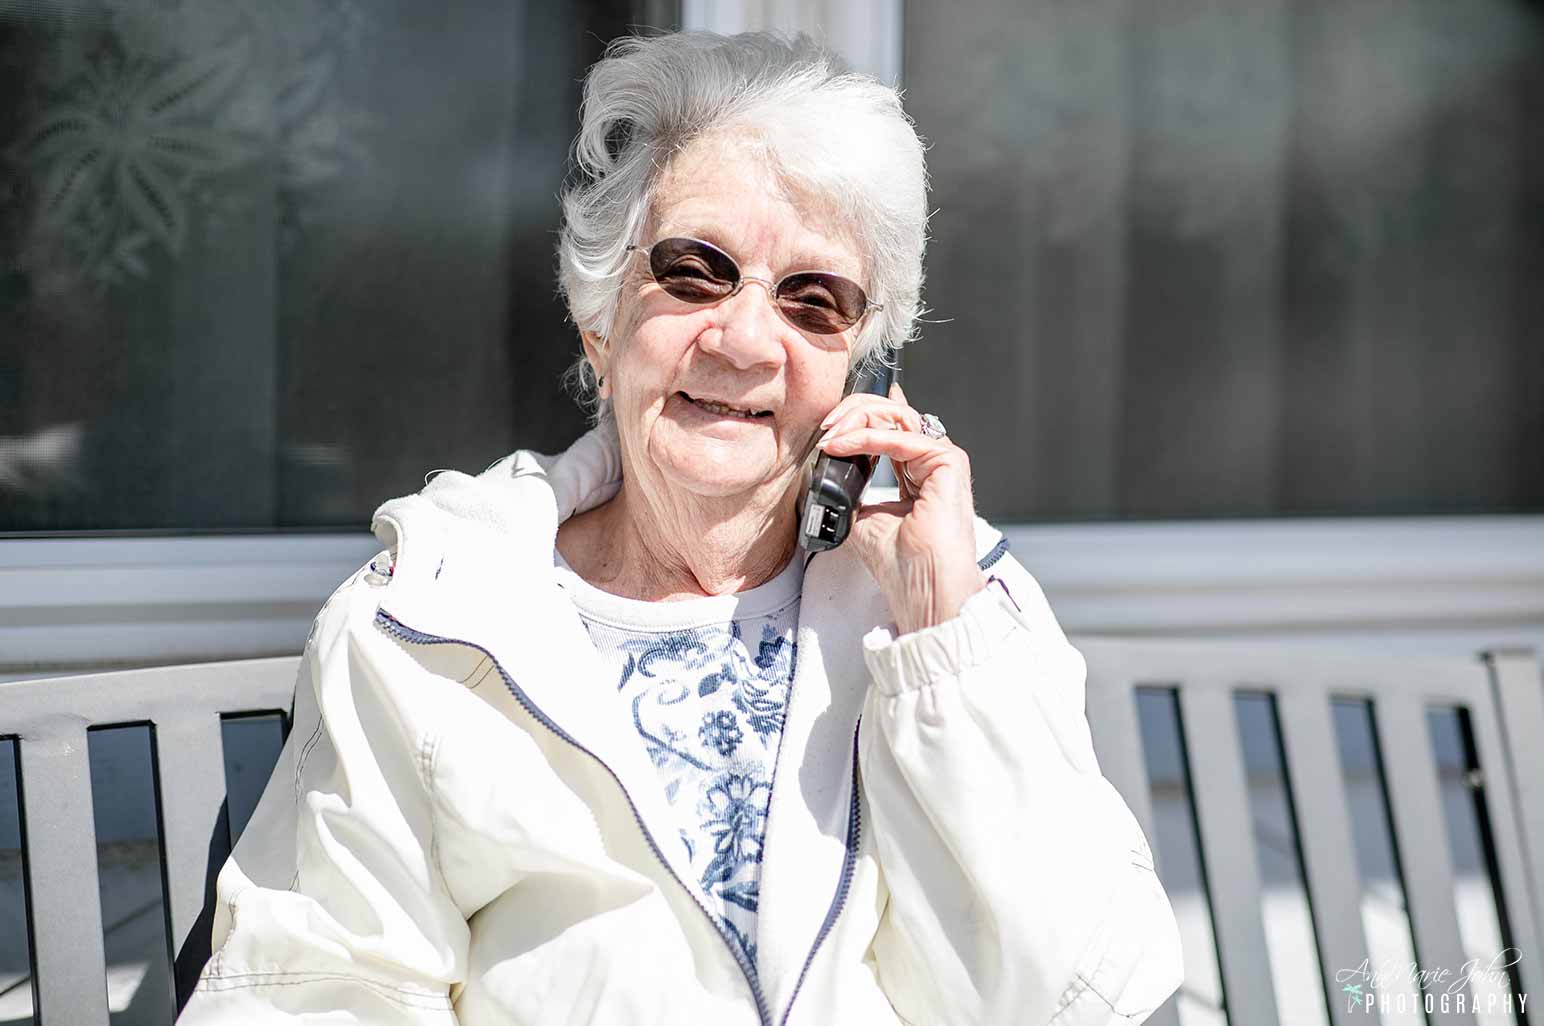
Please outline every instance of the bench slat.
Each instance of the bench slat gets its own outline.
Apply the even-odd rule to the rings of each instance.
[[[162,833],[166,864],[169,940],[173,959],[182,948],[204,906],[206,875],[213,858],[216,869],[230,852],[229,826],[223,809],[226,793],[221,724],[219,715],[207,712],[176,717],[159,717],[154,725]]]
[[[1502,729],[1494,709],[1478,702],[1471,710],[1476,756],[1483,775],[1483,792],[1486,814],[1492,833],[1501,892],[1510,931],[1509,943],[1523,952],[1520,964],[1521,988],[1524,993],[1544,993],[1544,964],[1538,956],[1540,950],[1539,919],[1528,896],[1531,880],[1526,860],[1520,825],[1514,818],[1521,803],[1511,790],[1506,771],[1507,751],[1502,738]],[[1535,670],[1534,690],[1541,691],[1537,675]],[[1542,732],[1531,737],[1544,737]]]
[[[1153,850],[1155,861],[1161,865],[1163,856],[1156,843],[1150,780],[1147,772],[1137,702],[1135,666],[1124,664],[1118,645],[1115,649],[1093,642],[1078,645],[1088,666],[1085,708],[1101,771],[1126,801]],[[1178,999],[1176,995],[1163,1003],[1147,1020],[1148,1026],[1179,1026]]]
[[[1465,960],[1460,940],[1451,857],[1435,757],[1426,717],[1425,706],[1418,683],[1410,680],[1408,692],[1381,691],[1373,709],[1389,802],[1392,809],[1397,850],[1418,962],[1422,970],[1458,974]],[[1445,1014],[1438,1003],[1430,1014],[1430,1026],[1473,1026],[1473,1016],[1466,1011],[1462,1016],[1450,1008]],[[1428,990],[1440,996],[1450,982],[1436,982]]]
[[[1518,826],[1532,884],[1531,900],[1536,925],[1544,930],[1544,688],[1541,684],[1539,665],[1531,652],[1510,650],[1495,653],[1489,660],[1493,688],[1499,711],[1499,721],[1511,772],[1506,785],[1515,804]],[[1488,792],[1500,784],[1501,774],[1487,771]],[[1514,902],[1524,899],[1520,890],[1508,896]],[[1492,821],[1503,818],[1493,814]]]
[[[1323,691],[1300,686],[1281,689],[1276,695],[1281,734],[1308,891],[1322,980],[1327,991],[1327,1001],[1333,1026],[1365,1026],[1369,1017],[1365,1011],[1353,1011],[1341,992],[1335,974],[1362,965],[1369,951],[1360,914],[1362,886],[1357,874],[1352,831],[1329,696]]]
[[[20,737],[21,785],[34,946],[33,953],[38,1000],[37,1021],[78,1026],[109,1026],[106,970],[86,729],[82,723],[63,721]]]
[[[1122,796],[1136,818],[1150,844],[1155,847],[1150,782],[1146,768],[1137,710],[1135,689],[1130,681],[1112,677],[1115,670],[1098,657],[1088,657],[1090,680],[1085,705],[1100,770]],[[1155,850],[1155,859],[1161,857]]]
[[[1255,847],[1252,812],[1245,783],[1245,764],[1240,745],[1232,691],[1225,681],[1197,674],[1180,689],[1181,713],[1209,891],[1230,1026],[1277,1026],[1278,1021],[1261,901],[1262,890]]]

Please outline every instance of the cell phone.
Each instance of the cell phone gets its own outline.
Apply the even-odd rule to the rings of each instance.
[[[862,454],[847,457],[833,456],[817,451],[799,495],[799,544],[808,551],[813,552],[836,548],[846,540],[860,503],[860,497],[878,464],[878,456]],[[894,376],[894,368],[881,366],[858,387],[851,390],[887,395]]]

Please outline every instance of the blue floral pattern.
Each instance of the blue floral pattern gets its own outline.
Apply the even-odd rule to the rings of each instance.
[[[773,782],[773,769],[784,726],[787,701],[795,667],[798,596],[778,609],[721,623],[678,630],[628,629],[589,617],[580,602],[580,616],[603,659],[617,672],[617,690],[630,708],[634,724],[660,776],[665,795],[679,819],[681,843],[703,893],[724,928],[754,964],[756,956],[755,932],[762,855]]]
[[[699,739],[706,745],[714,749],[722,756],[731,756],[743,737],[737,718],[732,711],[721,710],[719,711],[706,713],[698,732]]]

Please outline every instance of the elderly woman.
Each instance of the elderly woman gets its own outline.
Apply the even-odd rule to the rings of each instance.
[[[1083,1024],[1140,1022],[1181,980],[1178,932],[1141,829],[1096,762],[1083,709],[1084,663],[998,532],[974,513],[968,456],[895,388],[885,397],[849,387],[911,335],[918,307],[926,217],[923,149],[892,88],[842,69],[807,40],[679,34],[616,42],[589,76],[560,246],[561,279],[584,349],[576,375],[595,404],[595,426],[558,457],[519,450],[476,477],[450,472],[378,510],[373,529],[389,549],[341,586],[321,611],[306,647],[289,742],[247,831],[219,878],[213,950],[182,1023],[357,1022],[383,1024]],[[899,495],[861,508],[845,545],[808,554],[799,548],[798,496],[807,466],[817,452],[890,458]]]

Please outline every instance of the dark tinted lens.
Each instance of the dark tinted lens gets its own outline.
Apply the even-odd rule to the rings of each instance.
[[[650,268],[654,278],[669,295],[688,303],[706,303],[720,299],[732,291],[739,278],[738,268],[727,254],[697,240],[673,238],[660,241],[650,251]]]
[[[812,272],[792,275],[780,282],[777,293],[777,301],[785,316],[793,323],[806,330],[820,334],[834,334],[849,328],[860,319],[867,305],[865,293],[855,282],[833,274]]]

